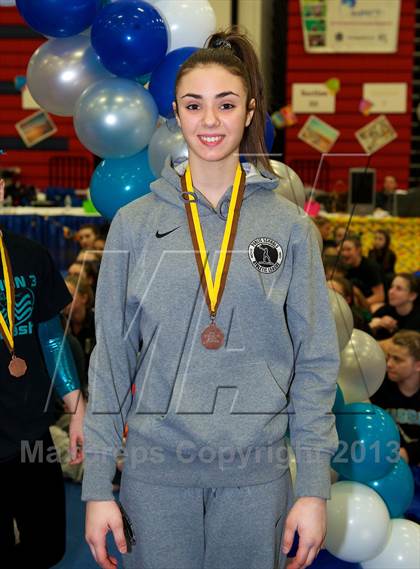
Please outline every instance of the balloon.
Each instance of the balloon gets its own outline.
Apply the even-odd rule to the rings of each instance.
[[[345,399],[348,403],[366,400],[378,390],[384,379],[386,371],[386,361],[384,353],[377,341],[368,334],[358,329],[354,329],[350,340],[341,353],[341,360],[338,378],[338,382],[343,391]]]
[[[270,163],[275,173],[280,177],[278,190],[281,195],[300,207],[303,208],[305,203],[305,193],[303,183],[297,174],[290,167],[283,163],[276,160],[270,160]]]
[[[16,0],[16,4],[19,12],[28,25],[38,32],[44,35],[54,37],[66,37],[78,34],[90,26],[95,18],[97,12],[100,8],[100,2],[97,0],[67,0],[63,1],[53,0]]]
[[[108,219],[112,219],[119,208],[125,205],[150,191],[149,186],[155,178],[148,165],[147,152],[145,148],[143,151],[129,158],[117,159],[105,159],[98,165],[93,174],[90,187],[90,194],[92,201],[99,212]]]
[[[326,87],[332,92],[330,93],[336,94],[340,91],[341,85],[340,79],[336,78],[329,78],[325,83]]]
[[[265,142],[268,152],[271,152],[274,143],[275,135],[275,129],[270,116],[267,112],[265,126]]]
[[[194,47],[183,47],[170,52],[166,56],[163,60],[153,72],[150,81],[149,90],[156,102],[159,110],[159,114],[168,118],[174,115],[172,107],[172,103],[175,99],[175,82],[178,71],[181,65],[198,49]]]
[[[296,482],[297,470],[296,456],[291,445],[288,440],[286,441],[288,453],[289,462],[289,466],[291,477],[293,487],[295,487]]]
[[[174,2],[174,0],[148,0],[159,12],[164,19],[168,29],[168,52],[186,46],[203,47],[207,38],[216,30],[216,18],[213,8],[208,0],[184,0],[181,2]]]
[[[343,296],[334,290],[328,289],[329,298],[335,321],[339,346],[341,351],[349,341],[352,333],[354,324],[353,315],[349,306]]]
[[[390,521],[388,511],[381,497],[374,491],[363,484],[347,481],[340,481],[331,486],[331,499],[327,501],[327,532],[325,542],[326,549],[333,555],[344,561],[353,562],[360,562],[371,558],[379,553],[385,545],[388,537]]]
[[[156,177],[160,176],[167,156],[171,156],[174,161],[181,158],[188,158],[188,149],[181,130],[178,126],[175,119],[170,119],[157,128],[150,141],[148,149],[149,162],[151,169]]]
[[[404,513],[412,502],[414,495],[414,479],[411,471],[404,459],[400,458],[389,473],[384,477],[379,479],[366,482],[367,485],[379,494],[387,505],[391,518],[397,518],[402,517]]]
[[[336,390],[336,396],[332,411],[335,413],[342,411],[345,405],[345,402],[343,394],[341,389],[339,385],[337,383]]]
[[[74,115],[74,125],[78,136],[83,145],[96,155],[107,158],[120,158],[134,155],[146,147],[154,131],[158,115],[157,107],[152,97],[145,88],[133,81],[121,78],[103,79],[86,89],[76,103]]]
[[[72,116],[77,99],[88,86],[104,78],[113,77],[101,64],[99,58],[91,46],[89,38],[79,35],[73,37],[58,39],[52,39],[44,43],[35,51],[30,60],[27,71],[27,82],[30,93],[37,103],[48,112],[62,116]]]
[[[99,55],[104,66],[113,73],[119,76],[130,78],[134,78],[150,72],[163,60],[167,49],[167,30],[162,18],[153,6],[141,0],[122,0],[104,6],[93,23],[91,34],[92,45]]]
[[[362,563],[362,569],[420,569],[420,525],[408,520],[402,519],[396,519],[390,521],[390,530],[388,539],[383,549],[377,556]]]
[[[399,432],[395,422],[389,414],[378,406],[367,403],[353,403],[346,405],[336,415],[336,426],[340,443],[338,450],[331,462],[331,466],[340,474],[353,481],[365,482],[382,478],[389,473],[399,459],[399,451],[400,441]]]

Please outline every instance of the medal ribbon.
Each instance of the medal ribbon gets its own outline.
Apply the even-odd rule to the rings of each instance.
[[[242,201],[245,188],[245,174],[240,165],[238,164],[235,176],[224,234],[218,261],[214,284],[213,282],[199,216],[194,193],[189,165],[181,179],[183,190],[188,199],[185,203],[190,232],[194,248],[195,256],[202,286],[211,317],[214,319],[223,294],[230,263],[233,246],[236,235]]]
[[[13,337],[14,321],[15,295],[15,290],[10,260],[7,250],[4,244],[2,232],[0,230],[0,245],[1,263],[3,272],[6,295],[6,302],[9,327],[7,324],[0,310],[0,329],[8,350],[13,354],[14,352],[14,335]]]

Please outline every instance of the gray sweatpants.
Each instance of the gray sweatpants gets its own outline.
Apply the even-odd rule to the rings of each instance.
[[[122,556],[125,569],[284,569],[287,557],[281,552],[281,542],[285,518],[294,501],[290,472],[286,472],[282,477],[269,483],[250,486],[211,488],[200,488],[154,485],[133,480],[123,474],[120,495],[120,499],[133,524],[137,542],[130,553]]]

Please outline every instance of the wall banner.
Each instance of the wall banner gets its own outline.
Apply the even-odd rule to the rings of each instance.
[[[401,4],[400,0],[300,0],[300,4],[305,51],[312,53],[396,53],[398,45],[400,10]]]

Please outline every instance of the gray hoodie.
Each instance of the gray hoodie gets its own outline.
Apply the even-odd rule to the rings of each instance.
[[[332,407],[335,398],[339,356],[335,325],[330,308],[320,254],[312,223],[302,211],[278,193],[278,177],[245,163],[246,184],[235,243],[225,289],[215,321],[225,335],[225,345],[218,350],[206,350],[199,339],[202,331],[209,323],[209,314],[200,283],[185,210],[179,175],[186,163],[174,167],[167,161],[161,178],[151,184],[151,192],[120,209],[112,221],[100,269],[95,308],[97,343],[90,360],[89,377],[90,394],[85,423],[85,470],[82,499],[87,500],[113,500],[111,481],[115,470],[115,458],[121,448],[124,425],[128,424],[124,476],[155,484],[200,487],[237,486],[265,483],[282,476],[289,466],[285,432],[289,426],[291,443],[298,463],[295,496],[330,497],[330,460],[338,444]],[[214,277],[232,190],[230,186],[215,208],[198,190],[195,194],[213,278]]]

